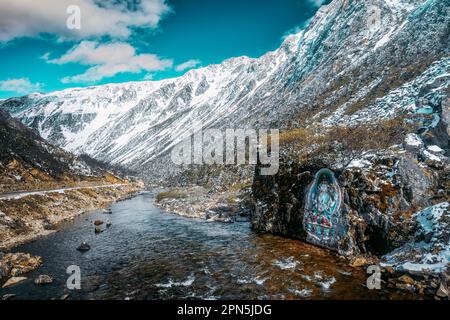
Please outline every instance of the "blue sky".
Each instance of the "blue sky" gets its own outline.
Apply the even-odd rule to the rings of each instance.
[[[278,47],[285,35],[311,18],[321,4],[331,2],[318,0],[113,0],[99,2],[95,0],[14,0],[0,0],[0,98],[22,95],[34,91],[48,92],[76,86],[86,86],[106,83],[168,78],[181,75],[191,68],[220,62],[231,57],[244,55],[257,57]],[[68,18],[72,19],[76,11],[66,11],[71,4],[77,5],[80,10],[81,29],[69,29],[66,24]]]

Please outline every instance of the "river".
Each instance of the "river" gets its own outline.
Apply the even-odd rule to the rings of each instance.
[[[62,226],[60,231],[14,249],[15,252],[28,252],[43,257],[44,264],[37,270],[26,275],[30,279],[8,289],[0,289],[0,294],[16,294],[15,299],[59,299],[66,295],[70,299],[373,299],[408,298],[404,295],[383,290],[368,290],[365,285],[367,276],[363,270],[350,267],[334,253],[298,241],[270,235],[260,235],[251,231],[247,222],[228,224],[185,218],[164,212],[153,204],[154,194],[147,192],[127,200],[115,203],[110,207],[111,215],[98,211],[81,216],[75,220]],[[66,286],[68,275],[65,270],[73,264],[81,268],[81,290],[69,290]],[[38,287],[32,280],[42,273],[54,277],[54,283]],[[100,234],[95,234],[93,223],[97,218],[113,224]],[[83,240],[90,244],[91,250],[83,253],[75,250]]]

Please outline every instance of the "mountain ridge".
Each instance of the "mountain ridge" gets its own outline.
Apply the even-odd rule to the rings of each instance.
[[[107,170],[110,169],[107,165],[97,162],[85,155],[75,156],[64,150],[50,144],[41,137],[38,132],[25,126],[20,121],[10,116],[5,110],[0,110],[0,134],[1,138],[0,147],[0,192],[10,191],[43,189],[64,186],[74,186],[86,184],[105,183],[116,183],[122,181]]]
[[[167,163],[169,150],[193,131],[212,126],[220,128],[276,127],[282,130],[313,124],[332,126],[346,118],[346,126],[356,125],[355,114],[360,113],[364,123],[380,99],[421,75],[435,62],[441,66],[431,77],[439,77],[449,72],[448,49],[445,44],[448,39],[448,7],[443,0],[359,1],[335,0],[321,7],[305,29],[296,34],[288,36],[279,48],[258,58],[238,57],[228,59],[221,63],[189,71],[180,77],[152,82],[138,82],[69,89],[44,95],[32,95],[0,102],[0,107],[9,111],[28,126],[37,129],[45,139],[76,154],[85,153],[100,160],[128,166],[140,172],[159,171],[161,161]],[[404,103],[388,102],[388,109],[380,111],[373,121],[404,113],[408,106]],[[380,15],[374,26],[370,24],[372,6],[379,9]],[[418,99],[421,94],[407,92],[401,100]],[[395,65],[405,65],[405,71],[398,73]],[[447,75],[442,89],[449,84]]]

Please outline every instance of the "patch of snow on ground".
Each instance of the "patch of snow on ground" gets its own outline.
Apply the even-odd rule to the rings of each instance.
[[[411,133],[406,136],[405,141],[406,145],[410,146],[419,147],[423,145],[423,143],[421,139],[417,134]]]
[[[415,235],[415,239],[425,239],[422,241],[412,241],[384,256],[382,265],[391,266],[402,271],[423,271],[427,270],[436,273],[443,272],[450,264],[450,225],[449,202],[444,202],[425,209],[414,215],[417,221],[418,229]]]
[[[319,283],[323,290],[329,290],[332,284],[334,284],[336,281],[337,280],[333,277],[329,278],[324,281],[320,282]]]
[[[371,163],[369,161],[360,159],[355,159],[354,161],[353,159],[347,167],[350,168],[363,168],[370,167]]]
[[[427,148],[428,150],[433,152],[440,153],[444,152],[444,150],[440,148],[441,147],[434,145],[429,146]]]
[[[433,161],[440,162],[441,162],[441,159],[437,156],[425,150],[426,151],[423,151],[424,156],[428,159]]]
[[[253,278],[241,278],[237,279],[237,283],[240,284],[246,284],[253,283],[253,282],[258,285],[263,285],[266,281],[270,279],[270,277],[261,278],[259,277],[255,277]]]

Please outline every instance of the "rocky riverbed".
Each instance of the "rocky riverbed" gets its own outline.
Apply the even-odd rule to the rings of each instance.
[[[36,269],[42,265],[42,258],[38,256],[34,256],[30,254],[24,253],[12,253],[4,254],[0,252],[0,282],[2,288],[7,288],[18,284],[28,279],[24,275]],[[45,276],[42,276],[35,280],[37,283],[41,283]],[[4,299],[12,298],[12,296],[3,296]]]
[[[105,207],[113,202],[130,196],[142,189],[143,185],[136,183],[120,184],[113,186],[94,188],[86,188],[71,190],[66,190],[62,189],[54,192],[33,194],[22,197],[14,197],[0,200],[0,249],[7,249],[37,238],[57,231],[60,223],[70,220],[88,211]]]
[[[250,212],[249,207],[251,199],[251,189],[243,187],[239,184],[239,188],[232,187],[227,190],[215,191],[203,187],[197,186],[182,188],[174,188],[158,193],[155,200],[155,204],[168,212],[177,214],[184,217],[204,219],[211,222],[218,222],[231,223],[235,221],[248,221]]]

